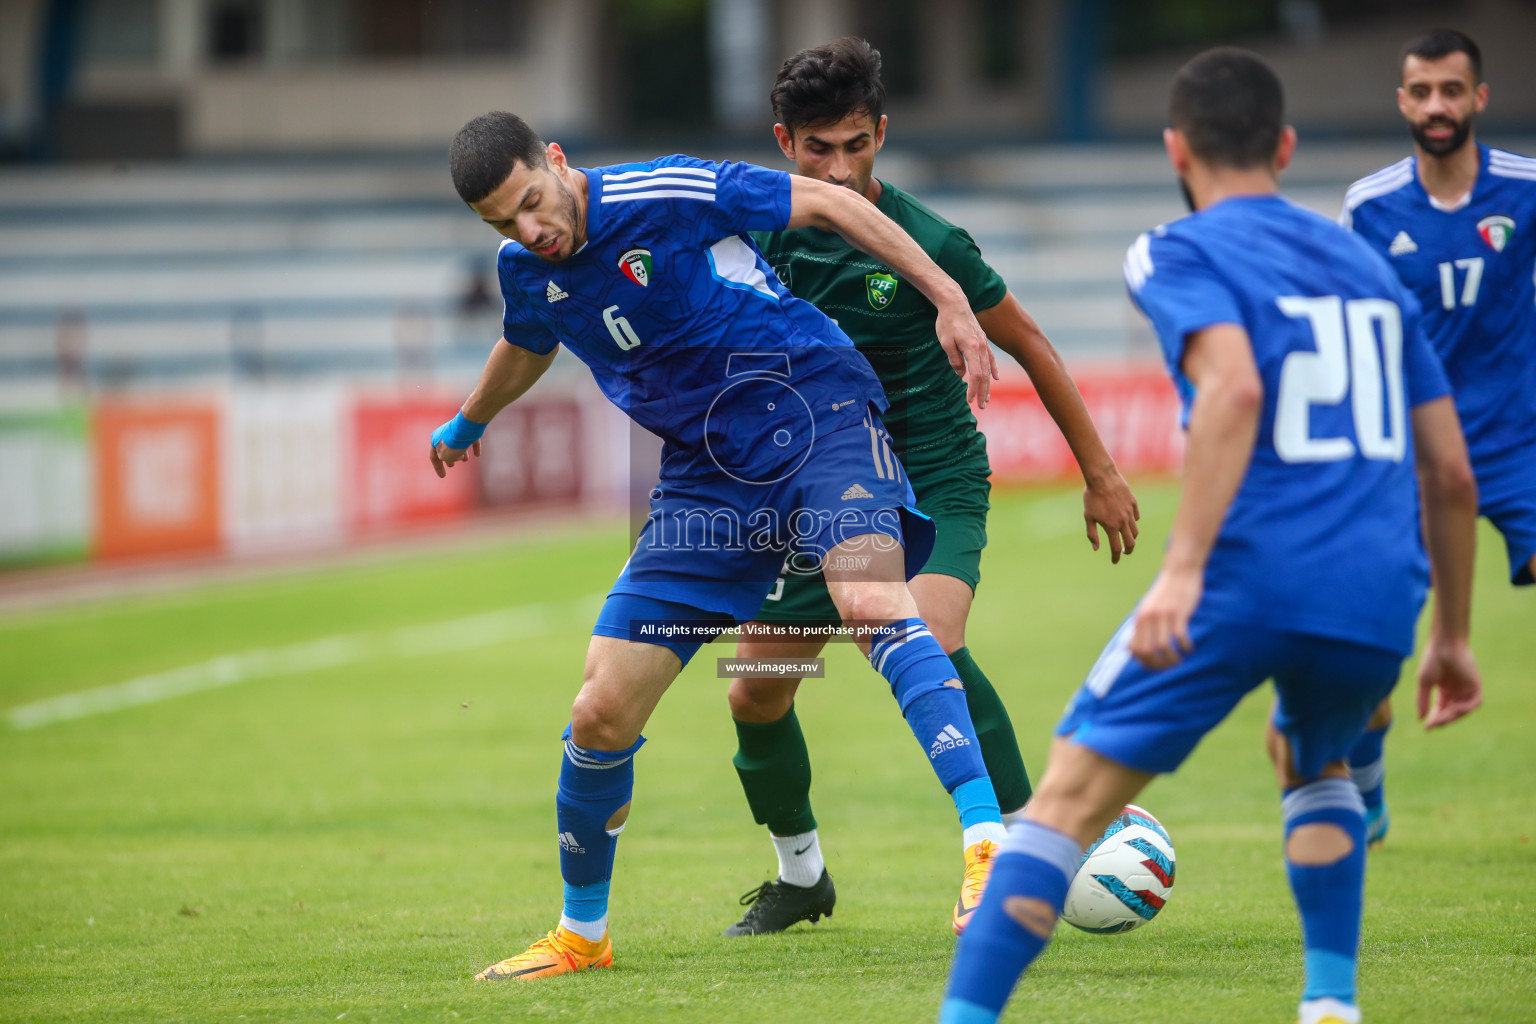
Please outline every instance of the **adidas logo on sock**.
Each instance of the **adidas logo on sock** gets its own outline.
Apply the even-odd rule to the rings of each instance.
[[[585,848],[579,846],[572,832],[567,831],[559,834],[559,840],[562,851],[577,854],[586,854]]]
[[[930,760],[935,759],[939,754],[971,743],[972,742],[951,724],[947,724],[930,747]]]
[[[562,289],[551,279],[548,283],[546,291],[546,295],[547,301],[551,304],[569,297],[569,293]]]
[[[872,493],[859,484],[855,483],[843,492],[840,500],[869,499],[875,497]]]
[[[1404,255],[1418,251],[1418,246],[1405,231],[1400,230],[1389,246],[1389,253],[1393,256]]]

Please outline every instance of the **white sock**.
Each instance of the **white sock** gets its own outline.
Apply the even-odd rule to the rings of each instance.
[[[820,878],[825,866],[817,832],[813,829],[806,833],[790,836],[770,835],[778,856],[779,866],[779,879],[793,885],[807,888],[815,885]]]
[[[968,849],[973,845],[984,840],[990,840],[1001,845],[1007,833],[1007,829],[1003,822],[981,822],[967,827],[963,830],[962,849]]]
[[[1361,1024],[1362,1016],[1358,1006],[1329,997],[1302,1001],[1298,1011],[1298,1024],[1315,1024],[1324,1017],[1330,1015],[1348,1024]]]
[[[559,923],[560,927],[581,936],[589,941],[598,942],[607,934],[608,922],[608,915],[604,914],[600,919],[593,921],[575,921],[562,913]]]
[[[1024,819],[1024,812],[1025,808],[1023,806],[1013,811],[1003,812],[1001,816],[1005,829],[1010,828],[1017,822]]]

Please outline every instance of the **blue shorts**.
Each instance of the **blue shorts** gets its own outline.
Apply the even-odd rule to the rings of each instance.
[[[1189,627],[1194,648],[1177,666],[1148,670],[1129,654],[1135,612],[1127,618],[1100,656],[1054,731],[1115,761],[1149,774],[1175,771],[1205,735],[1221,722],[1250,691],[1273,678],[1279,699],[1274,724],[1290,741],[1295,771],[1305,779],[1316,777],[1328,762],[1346,757],[1376,708],[1395,686],[1404,656],[1394,651],[1336,639],[1205,618],[1197,611]]]
[[[594,633],[670,647],[686,663],[703,640],[672,642],[630,626],[632,622],[678,617],[724,623],[723,628],[752,619],[775,584],[787,556],[816,560],[842,541],[868,535],[871,544],[902,543],[906,579],[920,572],[934,545],[933,523],[915,508],[911,489],[879,418],[870,412],[865,422],[818,437],[803,465],[783,478],[765,483],[748,483],[721,471],[697,479],[663,480],[651,496],[650,511],[631,556],[613,586]]]
[[[1511,582],[1516,585],[1531,585],[1536,582],[1529,566],[1536,553],[1536,443],[1492,459],[1481,460],[1473,465],[1479,491],[1479,514],[1490,520],[1505,539],[1510,566]]]

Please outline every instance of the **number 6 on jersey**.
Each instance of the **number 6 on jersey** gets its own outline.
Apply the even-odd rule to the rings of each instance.
[[[621,349],[627,351],[639,346],[642,342],[627,319],[621,315],[615,316],[616,311],[620,308],[616,303],[604,309],[602,315],[603,321],[615,341]]]

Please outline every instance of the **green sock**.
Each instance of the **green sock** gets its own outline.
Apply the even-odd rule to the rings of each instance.
[[[986,767],[991,778],[1000,807],[1005,812],[1012,812],[1022,807],[1029,799],[1032,789],[1018,746],[1012,723],[998,694],[986,676],[972,658],[967,647],[962,647],[948,655],[964,684],[967,703]]]
[[[817,824],[811,810],[809,795],[811,776],[808,750],[792,704],[790,709],[780,720],[769,723],[750,723],[735,721],[739,748],[733,760],[755,820],[768,826],[771,833],[785,836],[798,835],[815,830]]]

